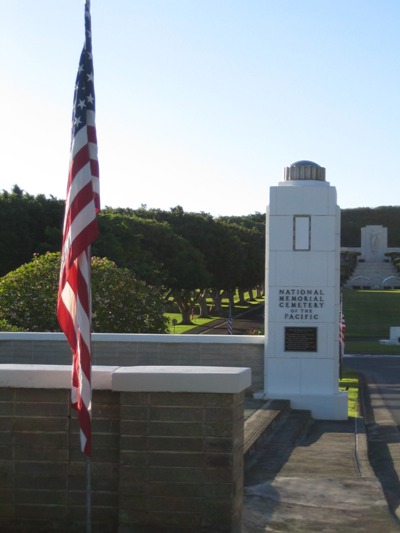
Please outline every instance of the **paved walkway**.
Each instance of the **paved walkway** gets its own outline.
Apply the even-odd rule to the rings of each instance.
[[[289,445],[286,433],[291,423],[282,424],[247,467],[245,475],[243,526],[242,533],[275,532],[294,532],[299,533],[322,532],[381,532],[388,533],[400,531],[400,524],[395,515],[391,513],[380,483],[370,465],[367,455],[367,443],[363,417],[346,421],[312,421],[303,434],[293,445]],[[379,425],[379,412],[374,419]]]

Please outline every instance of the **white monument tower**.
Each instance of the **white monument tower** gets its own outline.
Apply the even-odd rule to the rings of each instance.
[[[266,305],[265,328],[266,332],[264,398],[290,399],[293,409],[310,409],[315,419],[347,419],[347,394],[338,391],[339,367],[340,246],[340,210],[336,203],[336,189],[325,181],[325,168],[309,161],[299,161],[284,169],[284,181],[270,188],[270,200],[266,220]]]

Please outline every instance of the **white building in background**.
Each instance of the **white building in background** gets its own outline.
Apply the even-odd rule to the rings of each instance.
[[[361,247],[342,247],[341,252],[356,252],[360,254],[359,259],[364,262],[372,262],[374,263],[389,260],[385,254],[392,252],[400,252],[400,248],[396,247],[388,248],[388,229],[380,225],[367,225],[361,229]]]

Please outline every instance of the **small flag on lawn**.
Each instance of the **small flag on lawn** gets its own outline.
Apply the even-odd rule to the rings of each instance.
[[[342,295],[340,295],[339,318],[339,379],[342,379],[342,363],[344,354],[345,346],[345,340],[344,335],[346,331],[346,326],[343,311],[343,306]]]
[[[339,329],[339,333],[340,351],[342,357],[344,353],[345,344],[345,341],[346,325],[343,312],[343,305],[342,298],[341,296],[340,303],[340,308]]]
[[[80,59],[75,88],[72,122],[72,132],[70,158],[65,210],[57,311],[58,319],[62,330],[66,336],[72,351],[73,358],[71,400],[72,405],[78,412],[82,451],[89,457],[91,453],[91,401],[92,397],[91,382],[91,261],[90,246],[98,235],[97,216],[100,207],[99,196],[99,173],[97,155],[97,144],[95,122],[95,107],[91,34],[90,1],[85,2],[85,41]]]
[[[228,321],[227,325],[227,329],[228,335],[232,335],[233,333],[233,324],[231,308],[231,304],[229,304]]]

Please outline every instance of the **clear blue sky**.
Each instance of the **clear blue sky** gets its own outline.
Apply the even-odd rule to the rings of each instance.
[[[216,215],[263,213],[268,202],[269,187],[283,180],[283,168],[300,159],[311,159],[326,168],[327,180],[336,187],[341,208],[398,204],[400,173],[398,162],[400,139],[400,0],[92,0],[91,5],[102,206],[137,208],[142,204],[165,210],[180,204],[185,211],[207,212]],[[65,198],[69,153],[71,108],[75,78],[84,35],[83,0],[0,0],[1,135],[0,152],[1,175],[0,189],[10,190],[14,183],[30,193]]]

